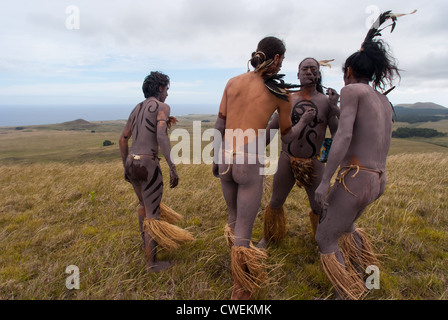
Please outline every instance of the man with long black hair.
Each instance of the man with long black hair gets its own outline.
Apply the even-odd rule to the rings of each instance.
[[[317,228],[316,239],[320,250],[322,265],[328,277],[335,287],[338,298],[358,299],[365,295],[366,289],[362,275],[370,264],[378,266],[379,261],[373,252],[367,234],[361,229],[355,227],[355,222],[367,207],[384,193],[386,182],[386,159],[391,141],[393,108],[386,95],[376,90],[385,90],[385,85],[392,85],[394,78],[400,76],[395,59],[389,54],[387,45],[381,40],[374,40],[380,34],[380,26],[387,20],[392,20],[392,26],[395,26],[397,16],[388,11],[381,14],[368,33],[360,49],[348,58],[343,67],[345,86],[341,89],[340,116],[338,130],[335,136],[321,183],[315,193],[316,202],[320,203],[324,209]],[[330,180],[340,165],[336,181],[328,195]]]

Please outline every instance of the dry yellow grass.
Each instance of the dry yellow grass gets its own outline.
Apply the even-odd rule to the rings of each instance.
[[[162,166],[165,182],[163,201],[185,217],[178,225],[193,233],[196,241],[173,252],[161,252],[161,258],[174,260],[174,267],[159,274],[146,274],[144,267],[144,255],[140,248],[140,238],[137,219],[137,200],[130,185],[124,181],[121,162],[117,161],[71,164],[60,163],[7,165],[0,165],[0,299],[229,299],[231,291],[230,251],[222,234],[228,215],[218,179],[212,177],[210,165],[182,165],[178,167],[180,183],[176,189],[168,189],[168,172],[164,160]],[[448,214],[448,160],[445,153],[391,155],[387,160],[388,185],[382,198],[369,207],[360,219],[358,225],[368,230],[379,253],[385,254],[381,268],[381,288],[370,292],[365,299],[448,299]],[[294,188],[286,203],[288,235],[282,242],[269,248],[269,261],[282,264],[270,274],[274,283],[268,290],[261,290],[257,299],[311,299],[315,297],[332,297],[333,291],[320,265],[317,248],[313,239],[307,213],[309,209],[305,193],[302,189]],[[261,239],[262,227],[261,214],[270,197],[272,176],[265,180],[265,191],[253,235],[256,240]],[[80,290],[68,290],[64,284],[68,275],[64,271],[71,264],[80,268]]]

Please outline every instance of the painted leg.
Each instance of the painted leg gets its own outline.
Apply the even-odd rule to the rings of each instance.
[[[232,294],[232,299],[248,299],[252,297],[261,286],[266,278],[265,265],[262,261],[268,257],[265,250],[256,248],[251,245],[252,230],[261,200],[263,184],[263,177],[259,175],[259,165],[234,165],[232,175],[235,182],[238,183],[237,204],[237,217],[234,232],[234,245],[231,249],[231,257],[232,273],[234,281],[234,286]]]
[[[157,272],[165,269],[172,265],[170,261],[157,261],[157,251],[158,244],[149,233],[154,234],[154,223],[149,223],[159,219],[160,219],[160,205],[163,192],[163,180],[162,173],[159,166],[158,161],[144,157],[141,161],[147,171],[148,175],[141,187],[142,193],[142,198],[144,205],[145,212],[144,213],[144,219],[142,225],[142,230],[144,231],[145,243],[145,254],[147,271],[152,272]]]
[[[288,156],[282,152],[279,159],[278,165],[278,169],[274,176],[273,183],[273,189],[270,203],[266,206],[263,219],[264,225],[264,230],[263,237],[257,245],[260,248],[266,248],[270,241],[277,242],[281,240],[286,234],[286,218],[283,206],[289,194],[295,183],[295,180],[290,165],[290,161]]]
[[[159,272],[164,270],[172,266],[172,263],[169,261],[157,261],[156,257],[157,255],[157,242],[153,239],[151,237],[147,232],[144,233],[145,241],[145,249],[146,267],[148,272]]]
[[[350,264],[350,260],[345,258],[344,253],[338,245],[338,241],[347,230],[350,230],[358,216],[360,208],[358,204],[358,199],[347,192],[341,184],[337,183],[333,186],[327,199],[328,207],[323,210],[321,219],[317,227],[316,238],[320,251],[322,266],[328,278],[335,288],[337,297],[345,299],[360,299],[366,292],[366,288],[362,280],[359,275]]]
[[[145,234],[143,230],[143,222],[145,218],[145,207],[140,205],[138,209],[138,215],[139,227],[141,235],[142,241],[142,250],[145,250]]]
[[[227,206],[228,214],[228,218],[227,223],[224,229],[224,237],[230,249],[234,243],[234,230],[237,217],[237,203],[238,185],[234,181],[231,173],[232,167],[229,168],[227,164],[225,165],[219,165],[219,172],[228,172],[220,177],[222,192]]]
[[[317,226],[319,222],[321,213],[322,213],[322,209],[319,204],[315,200],[315,191],[321,182],[324,169],[324,164],[320,162],[317,158],[313,158],[313,177],[311,181],[311,185],[305,188],[309,201],[311,209],[309,212],[309,217],[314,238],[316,235]]]

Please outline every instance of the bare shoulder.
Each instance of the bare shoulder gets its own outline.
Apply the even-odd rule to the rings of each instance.
[[[316,96],[316,102],[318,102],[318,104],[325,105],[329,104],[328,103],[328,96],[320,92],[318,92]]]
[[[228,80],[225,87],[225,90],[224,90],[226,94],[227,95],[231,94],[234,90],[239,90],[240,86],[241,87],[240,83],[241,83],[243,79],[242,78],[243,75],[240,75],[233,77]]]
[[[354,84],[349,84],[345,86],[341,89],[341,95],[345,95],[362,96],[367,94],[371,94],[375,92],[372,87],[366,84],[360,83],[352,83]]]
[[[169,111],[171,110],[170,106],[166,103],[162,102],[160,102],[160,108],[164,110],[169,110]]]
[[[241,74],[236,76],[235,76],[229,79],[226,86],[227,88],[233,85],[238,84],[238,83],[243,81],[247,78],[247,74]]]
[[[297,102],[301,100],[302,100],[302,98],[300,92],[294,92],[290,94],[290,97],[293,105]]]
[[[167,120],[170,115],[171,110],[170,106],[166,103],[162,102],[159,101],[159,107],[157,116],[158,120]]]

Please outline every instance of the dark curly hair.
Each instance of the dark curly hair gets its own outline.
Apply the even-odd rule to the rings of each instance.
[[[368,79],[369,81],[373,81],[374,90],[378,88],[384,90],[387,84],[388,85],[392,86],[395,77],[401,78],[400,75],[396,60],[388,53],[389,46],[381,40],[377,40],[373,41],[364,42],[361,50],[351,55],[346,61],[342,69],[345,75],[348,67],[350,67],[355,78],[360,79]]]
[[[142,87],[142,90],[144,94],[145,98],[154,97],[158,97],[159,93],[159,88],[160,86],[164,87],[170,84],[170,78],[166,75],[160,72],[156,71],[155,72],[151,72],[144,80]]]

